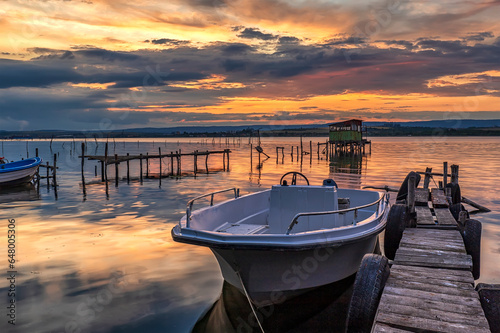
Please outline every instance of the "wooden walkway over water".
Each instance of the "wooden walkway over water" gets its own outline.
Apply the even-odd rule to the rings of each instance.
[[[474,290],[473,264],[471,256],[467,254],[463,239],[458,227],[458,223],[450,212],[444,191],[434,188],[430,194],[428,188],[415,190],[416,228],[406,228],[404,232],[380,300],[372,331],[400,333],[407,332],[465,332],[469,333],[490,332],[489,326],[481,305],[478,293]]]

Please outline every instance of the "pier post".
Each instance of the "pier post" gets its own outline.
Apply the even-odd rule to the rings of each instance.
[[[230,171],[230,151],[231,150],[227,149],[227,171]]]
[[[105,185],[106,197],[109,198],[109,188],[107,172],[108,168],[108,143],[106,140],[105,147],[105,156],[104,165],[105,163],[104,172],[104,177]]]
[[[84,164],[85,158],[84,154],[85,150],[85,143],[82,142],[81,145],[82,156],[81,159],[81,170],[82,186],[84,199],[86,196],[86,187],[84,173]]]
[[[303,154],[303,139],[301,134],[300,139],[300,151],[302,157]]]
[[[38,157],[39,157],[39,152],[37,147],[35,150],[35,156]]]
[[[253,160],[253,145],[254,144],[250,143],[250,164],[252,170]]]
[[[143,156],[141,152],[140,156],[139,161],[140,159],[140,181],[142,185],[143,182],[143,166],[142,162],[143,160]]]
[[[415,212],[415,200],[416,180],[416,174],[412,172],[409,177],[408,180],[408,188],[407,201],[407,205],[409,208],[410,214],[416,213]]]
[[[312,142],[310,139],[310,149],[309,153],[310,157],[310,164],[312,164]]]
[[[162,162],[161,147],[158,148],[159,156],[159,187],[161,187],[162,170]]]
[[[101,169],[101,181],[103,182],[105,181],[104,174],[104,161],[100,161]]]
[[[457,165],[451,165],[451,183],[456,184],[458,184],[458,180],[459,176],[458,177],[459,171],[459,166]]]
[[[183,175],[182,174],[182,153],[180,147],[179,150],[179,161],[178,159],[179,167],[179,176]]]
[[[209,153],[207,149],[207,152],[205,162],[206,171],[207,175],[209,173],[208,162]]]
[[[194,158],[193,165],[194,171],[194,175],[196,178],[197,170],[197,150],[195,150],[194,153]]]
[[[443,188],[445,188],[447,183],[448,175],[448,162],[443,162]]]
[[[171,170],[170,175],[173,176],[174,174],[174,169],[173,165],[174,161],[174,156],[172,151],[171,150],[170,154]]]
[[[129,165],[129,158],[130,154],[128,152],[127,155],[127,159],[126,163],[127,171],[127,183],[131,182],[130,181]]]
[[[50,169],[49,162],[46,162],[46,172],[47,186],[49,189],[50,182],[49,184],[50,178],[49,171]]]
[[[56,178],[57,168],[57,154],[54,154],[53,161],[53,170],[52,174],[53,180],[53,185],[56,189],[57,187],[57,182]]]
[[[224,149],[223,156],[223,170],[226,171],[226,154]]]
[[[424,189],[428,189],[429,187],[430,177],[431,179],[432,168],[428,168],[427,166],[425,173],[425,175],[423,187]]]
[[[119,167],[118,160],[118,156],[115,152],[114,156],[115,160],[115,187],[118,187],[119,175]]]
[[[149,178],[149,160],[148,151],[146,154],[146,178]]]

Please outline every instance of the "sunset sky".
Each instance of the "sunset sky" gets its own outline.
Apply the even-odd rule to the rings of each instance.
[[[326,123],[354,117],[374,121],[398,121],[442,119],[500,119],[500,0],[437,1],[259,0],[79,0],[0,0],[0,130],[74,129],[81,130],[101,130],[143,127],[163,127],[201,125],[298,124]]]

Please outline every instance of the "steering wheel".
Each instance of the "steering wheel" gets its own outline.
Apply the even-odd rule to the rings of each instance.
[[[284,182],[284,179],[287,175],[292,174],[292,178],[291,185],[296,185],[297,181],[297,175],[300,175],[307,183],[308,186],[309,184],[309,182],[306,176],[303,174],[299,172],[288,172],[283,175],[280,180],[280,185],[287,185],[286,183],[286,179]]]

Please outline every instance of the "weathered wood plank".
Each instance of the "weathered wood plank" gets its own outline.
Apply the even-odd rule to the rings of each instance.
[[[376,323],[372,330],[372,333],[408,333],[409,331],[392,327],[388,325],[380,323]]]
[[[435,208],[435,212],[438,224],[441,225],[452,225],[457,226],[457,222],[451,213],[449,209],[445,208]]]
[[[459,324],[483,328],[490,328],[485,318],[481,321],[481,317],[474,314],[463,314],[465,313],[458,314],[446,310],[432,309],[427,307],[423,308],[400,304],[396,304],[388,302],[385,302],[379,306],[379,313],[395,314],[407,316],[411,316],[415,318],[427,319],[450,323]]]
[[[417,215],[417,224],[424,224],[435,225],[436,223],[432,214],[428,206],[416,206],[415,208]]]
[[[380,301],[381,306],[386,303],[398,305],[402,305],[411,306],[416,308],[427,309],[432,309],[444,311],[448,311],[453,313],[473,315],[483,315],[483,309],[479,303],[472,306],[468,305],[458,304],[452,304],[451,306],[449,302],[443,302],[438,300],[420,299],[422,298],[394,295],[384,293]]]
[[[436,286],[442,286],[451,287],[468,290],[472,290],[472,284],[467,282],[456,281],[452,281],[446,278],[442,278],[434,276],[427,276],[422,274],[418,275],[414,272],[391,272],[391,277],[397,280],[402,280],[404,281],[409,280],[421,283],[427,283],[432,284]]]
[[[425,232],[433,229],[419,229],[415,228],[413,229],[422,232],[421,234],[415,234],[405,233],[403,239],[407,242],[412,242],[419,243],[420,241],[435,242],[444,242],[442,241],[448,242],[451,244],[458,244],[463,246],[463,239],[460,234],[450,233],[445,233],[451,231],[459,231],[455,230],[432,230],[435,231],[440,231],[444,233],[442,235],[426,233]]]
[[[478,296],[472,297],[463,297],[455,295],[451,295],[440,293],[415,289],[411,289],[399,286],[392,286],[386,285],[384,289],[384,293],[399,296],[404,296],[422,299],[423,300],[428,300],[441,302],[450,304],[450,306],[453,304],[461,304],[467,306],[476,306],[477,304]]]
[[[405,325],[400,327],[405,327],[433,332],[450,332],[478,333],[485,333],[491,331],[487,328],[474,326],[465,324],[445,322],[438,320],[426,319],[414,317],[406,315],[381,313],[377,316],[378,322],[389,324],[398,325]]]
[[[462,239],[460,232],[456,231],[445,231],[428,229],[420,230],[422,229],[408,228],[404,231],[405,235],[414,236],[426,235],[424,236],[426,237],[433,237],[458,240]]]
[[[434,241],[425,241],[417,242],[407,239],[403,239],[400,243],[400,247],[406,247],[422,249],[433,249],[446,251],[463,252],[464,250],[464,246],[460,244],[447,243],[443,243],[439,244],[438,242]]]
[[[468,271],[447,269],[421,267],[409,266],[393,265],[391,268],[391,273],[393,272],[397,273],[402,272],[406,272],[417,275],[420,274],[424,276],[433,276],[437,278],[444,279],[451,281],[465,282],[473,284],[474,280],[472,276],[472,273]]]
[[[433,188],[431,191],[431,197],[433,205],[436,208],[445,208],[449,206],[445,195],[443,191],[436,188]]]
[[[386,286],[390,287],[394,287],[405,288],[415,290],[431,292],[437,294],[444,294],[452,296],[456,296],[472,298],[479,298],[477,293],[473,288],[467,289],[461,289],[452,287],[431,285],[433,284],[412,281],[408,280],[404,281],[397,279],[395,279],[390,276],[387,281]]]
[[[412,256],[410,255],[425,257],[434,256],[439,257],[460,258],[460,259],[467,255],[463,253],[452,251],[432,249],[422,249],[407,247],[403,247],[399,246],[398,253],[401,255],[407,255]]]
[[[450,258],[434,256],[424,257],[419,257],[404,255],[399,255],[396,252],[396,256],[394,262],[401,265],[422,266],[426,267],[449,268],[466,270],[470,270],[472,267],[472,261],[470,256],[463,258]]]
[[[415,191],[415,202],[416,206],[423,206],[427,207],[427,203],[429,200],[429,190],[427,189],[421,188],[417,188]]]

